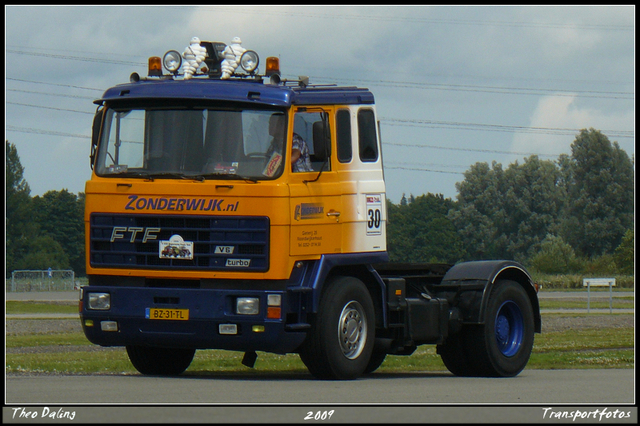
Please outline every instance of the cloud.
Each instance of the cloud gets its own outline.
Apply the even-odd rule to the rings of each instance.
[[[608,131],[632,130],[626,128],[633,118],[633,112],[628,110],[624,112],[608,112],[592,107],[581,105],[576,96],[567,96],[554,95],[541,98],[531,116],[528,127],[538,133],[519,133],[514,136],[511,151],[558,155],[562,153],[570,154],[570,146],[579,130],[586,128],[593,128],[607,134]],[[621,144],[623,148],[628,150],[629,142]],[[610,141],[617,140],[616,137],[609,136]]]
[[[388,158],[398,167],[387,172],[388,195],[397,201],[403,192],[418,195],[427,191],[455,196],[454,180],[460,175],[409,170],[409,162],[440,163],[442,167],[425,166],[421,168],[448,171],[453,164],[460,170],[473,162],[498,160],[509,164],[515,156],[506,154],[504,161],[495,152],[508,150],[556,154],[568,151],[576,133],[565,135],[466,129],[468,124],[581,129],[585,127],[634,131],[634,47],[632,7],[583,7],[337,6],[117,6],[8,6],[6,11],[7,85],[5,118],[9,126],[46,132],[12,131],[6,136],[18,149],[33,195],[67,187],[73,192],[82,192],[88,173],[89,138],[66,140],[56,133],[90,135],[93,101],[108,87],[127,81],[133,71],[145,76],[147,58],[174,49],[181,52],[193,36],[227,43],[235,36],[241,37],[245,48],[258,51],[263,66],[266,56],[279,56],[284,79],[294,79],[300,75],[309,75],[312,83],[366,86],[375,94],[379,118],[457,123],[447,128],[382,124],[383,141],[459,148],[455,154],[439,149],[387,148]],[[626,152],[633,153],[633,138],[619,140]],[[528,91],[537,89],[549,97],[539,98]]]

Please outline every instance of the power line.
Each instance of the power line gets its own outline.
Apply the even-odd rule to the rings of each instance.
[[[5,80],[23,82],[37,84],[50,85],[64,87],[74,88],[86,90],[100,91],[104,91],[101,89],[78,86],[77,86],[66,84],[46,82],[42,82],[38,81],[13,78],[6,77]]]
[[[540,134],[561,135],[569,136],[578,134],[581,129],[520,126],[489,124],[473,123],[442,121],[430,120],[408,119],[380,118],[380,122],[385,122],[390,125],[409,126],[450,129],[503,132]],[[635,131],[613,130],[601,130],[601,132],[611,137],[626,138],[634,138]]]
[[[62,97],[73,98],[86,99],[95,100],[95,97],[91,97],[76,95],[62,94],[43,92],[36,91],[32,91],[20,89],[5,89],[6,91],[17,92],[33,94],[43,95],[50,96],[57,96]]]
[[[77,138],[87,139],[91,139],[91,136],[75,134],[46,130],[31,128],[20,127],[9,125],[6,126],[6,131],[13,132],[26,133],[30,133],[48,135],[68,137]]]
[[[470,20],[442,19],[434,18],[404,17],[385,15],[381,16],[354,14],[332,14],[296,12],[291,10],[285,11],[278,11],[261,9],[253,10],[248,8],[226,7],[214,6],[210,12],[217,12],[221,11],[231,13],[289,16],[296,16],[313,18],[334,19],[385,21],[395,21],[422,24],[445,24],[449,25],[515,27],[519,28],[526,27],[566,29],[605,30],[618,30],[627,31],[635,29],[633,25],[606,24],[576,24],[514,21],[516,22],[504,21]]]
[[[39,129],[19,127],[15,126],[8,125],[5,130],[10,132],[29,133],[54,136],[68,137],[86,139],[90,139],[90,136],[60,132],[51,131]],[[391,170],[395,169],[400,170],[420,171],[429,172],[449,174],[463,175],[465,173],[459,172],[446,171],[421,168],[413,167],[391,166],[386,166],[385,164],[384,168]]]
[[[385,142],[384,145],[434,149],[451,150],[469,152],[477,152],[497,154],[520,155],[524,156],[529,155],[533,155],[551,157],[555,157],[558,155],[531,153],[517,152],[494,150],[464,148],[446,147],[430,145],[424,145],[400,143]],[[91,136],[66,133],[48,130],[31,128],[20,127],[9,125],[5,127],[7,131],[51,135],[55,136],[74,137],[87,139]],[[445,173],[458,173],[456,172],[442,172]],[[411,170],[409,167],[407,170]]]
[[[564,136],[572,136],[579,133],[581,129],[561,128],[554,128],[519,126],[457,122],[440,121],[432,120],[380,118],[380,122],[389,125],[396,126],[420,127],[464,130],[521,133],[546,134]],[[36,108],[40,108],[78,113],[87,114],[94,114],[94,112],[81,111],[13,102],[6,102],[6,104],[10,104]],[[634,138],[634,131],[599,130],[609,137],[624,138]],[[50,96],[58,96],[88,99],[92,98],[51,93]],[[29,93],[41,93],[39,92],[23,91]],[[21,92],[21,90],[7,89]],[[537,155],[546,155],[544,154],[534,154]],[[524,153],[528,155],[535,155],[531,154]]]
[[[417,144],[398,143],[390,142],[383,142],[383,145],[399,146],[415,148],[437,149],[446,150],[460,151],[467,152],[475,152],[497,154],[517,155],[522,156],[528,156],[535,155],[543,157],[557,157],[557,155],[549,154],[532,153],[507,151],[495,150],[481,149],[465,148],[447,147],[431,145]]]
[[[74,110],[62,108],[51,107],[36,105],[28,104],[13,102],[6,102],[4,103],[9,104],[23,106],[37,108],[54,110],[70,112],[86,114],[94,115],[96,111],[84,111]]]
[[[23,50],[16,50],[8,49],[4,52],[13,54],[34,56],[70,60],[75,60],[87,62],[92,62],[114,64],[123,65],[134,66],[147,65],[143,62],[136,62],[102,58],[98,58],[82,56],[62,55],[47,53],[28,52]]]
[[[635,98],[635,94],[631,92],[596,91],[590,90],[576,90],[516,87],[502,86],[465,85],[453,84],[426,83],[406,81],[351,79],[316,76],[310,76],[315,80],[331,82],[360,82],[364,84],[372,84],[387,87],[414,88],[426,90],[443,90],[522,95],[531,95],[552,94],[556,96],[562,96],[616,99],[627,99],[631,100]],[[8,49],[8,53],[50,57],[55,58],[123,65],[146,66],[146,62],[134,62],[103,58],[95,58],[83,56],[61,55],[30,52]],[[29,81],[12,78],[6,78],[10,80],[30,82]],[[78,86],[63,85],[59,86],[72,87]],[[82,88],[90,90],[101,90],[90,88]]]
[[[462,172],[458,172],[446,171],[429,169],[421,168],[408,167],[394,166],[390,166],[384,165],[384,169],[386,170],[390,169],[391,170],[400,170],[417,171],[421,171],[437,173],[449,174],[464,175],[464,173]]]
[[[574,135],[580,131],[580,129],[561,128],[553,128],[522,126],[516,126],[489,124],[444,121],[412,119],[381,118],[380,121],[385,122],[390,125],[413,126],[435,128],[455,128],[463,130],[472,130],[504,132],[527,133],[562,135]],[[58,96],[93,100],[95,98],[75,95],[58,94],[43,92],[30,91],[19,89],[5,89],[11,91],[52,96]],[[102,91],[102,89],[75,86],[56,83],[51,83],[12,78],[6,80],[26,82],[36,84],[53,85],[57,86],[79,88],[87,90],[91,90]],[[614,130],[600,130],[604,133],[612,137],[625,138],[634,138],[634,131]],[[624,93],[622,92],[595,92],[591,91],[588,93]]]
[[[581,131],[578,129],[499,125],[495,124],[473,123],[412,119],[381,118],[380,121],[389,125],[411,126],[433,128],[502,132],[525,133],[561,135],[575,135]],[[384,143],[388,145],[405,146],[422,148],[441,149],[516,155],[535,155],[553,157],[556,155],[529,153],[521,153],[505,151],[455,148],[449,147],[441,147],[430,145],[417,145],[394,143]],[[17,89],[6,89],[7,91],[54,96],[84,99],[95,99],[92,97],[42,92]],[[85,114],[93,114],[93,112],[82,111],[13,102],[5,102],[8,104]],[[51,83],[13,78],[7,78],[7,80],[25,82],[35,84],[41,84],[101,91],[102,89],[91,88],[55,83]],[[9,131],[19,131],[44,134],[70,136],[63,133],[37,129],[12,127]],[[600,130],[611,137],[626,138],[634,138],[634,131]],[[78,135],[74,137],[87,137]]]
[[[446,84],[432,83],[422,83],[403,81],[373,80],[356,79],[330,78],[315,76],[309,78],[317,79],[322,82],[358,82],[386,87],[410,88],[426,90],[439,90],[490,93],[517,95],[532,95],[536,96],[545,95],[549,95],[565,97],[583,97],[592,98],[632,100],[635,98],[635,94],[631,92],[593,91],[578,90],[525,88],[517,87],[495,86],[469,85]]]

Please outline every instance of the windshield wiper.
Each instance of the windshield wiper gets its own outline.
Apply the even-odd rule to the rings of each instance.
[[[153,180],[157,178],[162,178],[191,180],[204,181],[204,177],[201,175],[187,175],[183,173],[173,172],[161,172],[157,173],[139,172],[140,173],[135,173],[135,175],[146,178],[150,180]]]
[[[257,178],[235,174],[225,173],[208,173],[200,176],[203,179],[209,179],[232,180],[242,180],[249,181],[253,183],[257,183]]]
[[[234,180],[245,180],[253,183],[257,183],[257,178],[235,174],[221,173],[195,174],[185,174],[177,172],[164,172],[152,173],[140,171],[138,172],[124,171],[119,173],[112,173],[118,175],[118,177],[140,177],[152,181],[155,179],[160,178],[192,180],[203,182],[207,179]]]

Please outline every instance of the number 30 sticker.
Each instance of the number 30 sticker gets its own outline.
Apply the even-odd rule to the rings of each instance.
[[[366,208],[367,214],[366,221],[366,235],[381,235],[382,213],[382,198],[380,194],[375,194],[371,195],[366,195]]]

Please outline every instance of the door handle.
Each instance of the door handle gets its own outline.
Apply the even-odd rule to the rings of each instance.
[[[338,217],[342,213],[332,210],[328,212],[327,211],[327,216],[333,216]]]

